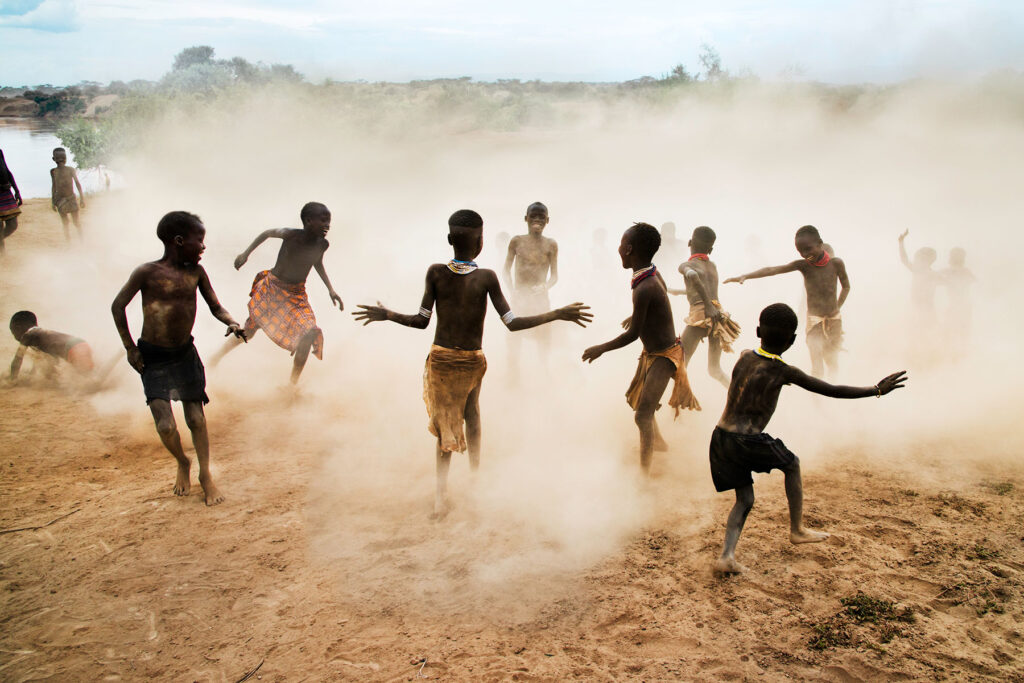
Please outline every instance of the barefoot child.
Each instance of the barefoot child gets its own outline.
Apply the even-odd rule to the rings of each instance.
[[[259,272],[255,277],[250,294],[249,315],[244,328],[246,339],[250,339],[262,328],[271,340],[279,346],[291,352],[294,357],[291,379],[292,384],[296,384],[311,351],[322,361],[323,333],[318,326],[307,296],[305,285],[310,269],[314,268],[326,286],[332,303],[343,309],[343,302],[331,285],[323,264],[323,255],[329,246],[326,236],[330,227],[331,213],[324,204],[310,201],[300,211],[303,229],[271,229],[263,232],[233,261],[236,270],[243,266],[252,252],[269,237],[280,238],[282,242],[274,269]],[[214,365],[241,342],[232,338],[212,360]]]
[[[5,240],[18,229],[18,217],[21,212],[22,199],[20,191],[13,175],[8,167],[2,150],[0,150],[0,255],[5,252]]]
[[[165,214],[158,224],[157,235],[164,244],[164,256],[159,260],[137,267],[116,297],[111,308],[115,324],[127,353],[128,363],[141,374],[145,395],[162,442],[178,463],[178,471],[173,494],[183,496],[190,492],[190,461],[183,450],[171,407],[170,400],[181,400],[186,423],[191,432],[199,466],[199,481],[204,491],[206,505],[215,505],[225,500],[212,480],[209,465],[209,439],[202,405],[209,401],[205,391],[205,372],[191,336],[197,308],[196,292],[201,293],[213,316],[226,325],[228,334],[244,337],[242,329],[220,304],[204,269],[198,263],[204,250],[205,227],[197,216],[182,210]],[[143,327],[137,346],[129,330],[126,308],[136,294],[142,292]]]
[[[479,464],[481,441],[479,402],[481,383],[487,364],[481,348],[483,330],[488,298],[508,329],[513,332],[531,328],[556,320],[567,320],[583,326],[592,319],[587,306],[577,303],[533,316],[517,317],[511,311],[494,270],[478,269],[474,260],[482,250],[483,230],[482,218],[473,210],[460,210],[450,216],[448,242],[453,246],[454,258],[446,264],[434,264],[427,269],[425,289],[418,314],[406,315],[397,313],[382,306],[361,305],[353,315],[365,323],[388,320],[410,327],[426,329],[436,303],[438,318],[433,345],[427,359],[424,375],[424,398],[428,413],[430,433],[437,437],[436,461],[437,477],[434,513],[439,518],[447,511],[447,478],[452,451],[468,451],[471,469],[476,470]]]
[[[51,204],[53,209],[59,213],[66,238],[70,242],[69,217],[73,221],[81,239],[82,233],[79,215],[79,209],[85,207],[83,190],[75,168],[67,165],[67,157],[65,148],[58,147],[54,149],[52,158],[57,167],[50,170],[51,178]],[[75,188],[77,188],[80,200],[76,199]]]
[[[824,541],[829,535],[803,527],[803,498],[799,459],[780,441],[762,432],[775,411],[782,386],[794,384],[809,391],[834,398],[859,398],[883,395],[903,386],[906,377],[903,371],[888,376],[872,387],[837,386],[813,377],[785,363],[780,356],[795,342],[798,318],[789,306],[777,302],[761,311],[757,333],[762,346],[755,351],[743,351],[734,368],[726,405],[722,416],[712,435],[710,446],[710,463],[713,482],[718,492],[736,489],[736,502],[728,517],[724,547],[715,569],[725,573],[738,573],[746,569],[735,560],[735,548],[754,499],[752,473],[779,469],[785,473],[785,487],[790,513],[790,539],[793,544]]]
[[[654,414],[670,379],[674,379],[674,387],[669,402],[677,417],[681,408],[701,410],[690,389],[680,340],[676,337],[671,308],[665,285],[651,260],[658,250],[661,238],[656,228],[646,223],[636,223],[625,231],[618,249],[623,269],[633,269],[632,292],[633,311],[625,332],[609,342],[586,349],[582,357],[584,361],[592,362],[606,352],[623,347],[640,338],[644,347],[636,373],[626,393],[627,402],[635,412],[635,420],[640,432],[640,458],[643,471],[649,473],[653,450],[668,450],[659,432]]]
[[[37,350],[55,359],[67,361],[78,373],[85,375],[92,372],[94,368],[91,348],[84,340],[64,333],[39,328],[36,315],[30,311],[19,311],[12,316],[9,327],[13,336],[19,343],[19,347],[11,364],[9,380],[13,382],[17,379],[26,352],[30,349]]]
[[[731,344],[739,337],[740,328],[722,308],[718,300],[719,275],[716,266],[709,258],[717,236],[712,229],[706,226],[701,226],[694,229],[688,245],[691,252],[689,259],[677,267],[687,283],[685,291],[690,307],[685,329],[681,338],[685,363],[689,363],[699,343],[704,339],[708,338],[708,370],[711,377],[728,387],[728,381],[721,367],[721,351],[732,352]]]
[[[558,282],[558,244],[552,239],[542,235],[549,222],[548,208],[542,203],[536,202],[528,206],[524,218],[528,228],[527,234],[512,237],[508,244],[503,273],[505,283],[512,289],[512,303],[518,312],[530,316],[550,310],[549,290]],[[514,336],[510,341],[510,369],[514,377],[519,372],[520,339]],[[545,358],[549,337],[546,330],[538,330],[533,336],[541,344],[542,354]],[[513,279],[513,265],[516,273]]]
[[[805,225],[796,232],[795,247],[802,258],[785,265],[762,268],[741,276],[727,279],[723,283],[737,282],[741,284],[747,279],[762,278],[797,271],[803,275],[808,307],[807,324],[807,341],[811,357],[812,375],[819,377],[824,374],[824,365],[828,366],[830,373],[835,373],[838,368],[838,353],[842,346],[843,329],[840,311],[849,294],[850,284],[844,262],[840,258],[830,256],[827,252],[817,229],[813,226]],[[841,287],[837,297],[837,281]]]
[[[922,247],[916,251],[912,263],[908,257],[905,245],[905,240],[910,230],[906,230],[898,237],[899,255],[902,264],[912,273],[911,292],[911,297],[915,319],[913,327],[920,332],[927,334],[937,320],[935,303],[936,291],[942,280],[942,276],[932,268],[937,258],[937,252],[932,247]]]

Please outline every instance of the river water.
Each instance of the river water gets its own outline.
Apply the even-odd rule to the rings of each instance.
[[[49,197],[51,190],[49,170],[55,166],[52,160],[52,150],[62,144],[55,134],[56,124],[43,119],[0,118],[0,148],[24,198]],[[95,169],[85,169],[78,172],[85,192],[94,192],[103,188],[104,181],[101,173]],[[68,151],[69,165],[74,165],[74,156]]]

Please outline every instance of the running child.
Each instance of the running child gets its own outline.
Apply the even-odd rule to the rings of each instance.
[[[203,405],[207,402],[205,372],[191,334],[197,310],[197,291],[202,295],[212,315],[227,326],[227,333],[244,339],[244,332],[218,300],[206,272],[198,263],[204,250],[205,228],[197,215],[175,210],[160,219],[156,232],[164,247],[163,258],[137,267],[116,297],[111,308],[114,322],[127,354],[128,363],[140,373],[146,398],[162,442],[179,464],[173,494],[183,496],[190,493],[190,460],[184,453],[170,403],[174,399],[182,402],[185,421],[191,433],[199,466],[199,481],[204,491],[206,505],[216,505],[225,499],[214,483],[209,466],[209,439]],[[126,311],[128,305],[140,291],[142,298],[143,325],[140,338],[135,342],[129,329]]]
[[[481,251],[483,242],[483,222],[479,214],[470,210],[459,210],[449,218],[448,243],[453,246],[454,258],[447,263],[431,265],[427,270],[425,288],[418,314],[409,315],[396,313],[382,306],[359,305],[353,315],[365,325],[371,322],[388,320],[406,326],[424,330],[428,325],[436,303],[438,317],[433,345],[427,358],[424,376],[424,396],[429,420],[428,429],[437,438],[436,459],[437,476],[434,515],[439,518],[447,513],[447,478],[452,452],[469,452],[470,468],[475,471],[479,465],[481,438],[479,399],[481,384],[487,365],[481,345],[488,298],[508,329],[513,332],[528,329],[557,320],[571,321],[583,327],[592,319],[587,306],[577,303],[536,315],[516,317],[505,299],[496,273],[488,269],[480,269],[474,261]]]
[[[837,386],[813,377],[784,362],[780,356],[795,342],[798,318],[789,306],[778,302],[761,311],[757,333],[762,345],[755,351],[743,351],[734,367],[725,410],[712,435],[709,453],[712,480],[718,492],[736,489],[736,501],[728,517],[723,550],[715,569],[723,573],[739,573],[747,569],[735,560],[735,548],[754,500],[752,472],[768,472],[777,468],[785,474],[785,488],[790,512],[790,541],[795,544],[820,542],[828,538],[828,534],[807,529],[803,524],[803,498],[799,459],[778,439],[773,438],[763,431],[773,415],[783,386],[793,384],[809,391],[833,398],[859,398],[884,395],[903,386],[907,378],[904,370],[890,375],[871,387]]]
[[[635,412],[635,420],[640,432],[640,462],[644,473],[649,473],[653,450],[666,451],[667,446],[658,429],[654,414],[670,379],[674,379],[674,387],[669,402],[677,417],[682,408],[701,410],[690,388],[686,372],[681,341],[676,337],[670,302],[665,285],[652,261],[660,245],[661,237],[655,227],[645,223],[636,223],[624,232],[618,250],[623,268],[633,270],[632,291],[633,312],[623,333],[611,341],[585,349],[582,359],[591,363],[605,353],[626,346],[639,338],[644,346],[634,378],[626,393],[627,402]]]
[[[807,321],[807,341],[811,358],[811,374],[817,377],[823,376],[825,365],[833,375],[838,369],[838,354],[842,347],[843,328],[840,310],[849,295],[850,284],[844,262],[840,258],[829,255],[817,229],[810,225],[805,225],[796,231],[795,246],[801,258],[786,265],[762,268],[741,276],[727,279],[723,283],[737,282],[741,284],[746,280],[766,277],[793,272],[800,272],[804,279],[808,310]],[[837,297],[837,281],[840,286]]]
[[[74,167],[67,166],[67,156],[65,148],[59,147],[54,149],[52,158],[57,167],[50,170],[51,180],[51,207],[59,214],[67,240],[70,241],[69,220],[73,221],[81,239],[82,231],[79,214],[79,208],[85,208],[84,195],[77,171]],[[77,188],[80,199],[76,199],[75,188]]]
[[[303,229],[282,228],[266,230],[256,237],[250,246],[235,259],[234,268],[240,269],[254,250],[268,238],[280,238],[282,242],[274,269],[260,271],[254,279],[248,304],[249,316],[244,327],[246,339],[250,339],[262,328],[271,340],[279,346],[291,352],[294,357],[291,379],[292,384],[296,384],[311,351],[322,361],[323,349],[323,332],[318,326],[307,296],[305,285],[310,269],[314,268],[326,286],[332,303],[343,311],[343,302],[331,285],[323,263],[323,255],[329,246],[326,236],[330,227],[331,213],[324,204],[310,201],[300,210]],[[231,339],[211,361],[215,366],[224,355],[241,343],[236,339]]]

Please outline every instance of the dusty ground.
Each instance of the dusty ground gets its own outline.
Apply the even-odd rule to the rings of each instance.
[[[730,499],[708,493],[699,448],[677,457],[637,499],[647,512],[629,533],[572,562],[556,562],[564,537],[529,540],[468,493],[458,493],[456,511],[442,524],[428,521],[432,458],[421,418],[389,437],[413,450],[392,462],[365,457],[347,425],[374,418],[381,406],[300,399],[299,410],[311,419],[338,425],[327,439],[297,438],[294,413],[269,413],[261,397],[229,398],[214,385],[209,413],[216,475],[229,500],[216,508],[205,508],[196,485],[188,499],[171,496],[174,468],[148,420],[140,389],[129,382],[131,402],[85,399],[37,383],[3,389],[0,424],[0,677],[4,680],[139,680],[236,681],[262,663],[254,679],[265,681],[374,680],[836,680],[1024,680],[1024,480],[1016,442],[1006,441],[988,459],[950,468],[977,447],[969,432],[922,443],[889,470],[853,451],[805,471],[809,522],[834,534],[825,544],[796,547],[785,542],[786,502],[779,474],[758,479],[758,500],[739,549],[750,575],[722,580],[710,573]],[[55,217],[33,200],[2,275],[3,314],[9,316],[33,285],[13,276],[43,249],[63,249]],[[453,485],[465,492],[464,462],[456,461]],[[96,316],[107,316],[107,293],[95,300]],[[362,471],[378,466],[386,477],[367,478]],[[485,457],[485,473],[503,464]],[[674,446],[682,441],[678,428],[668,435]],[[14,352],[9,338],[0,350]]]

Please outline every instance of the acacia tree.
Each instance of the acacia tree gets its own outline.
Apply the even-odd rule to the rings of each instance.
[[[184,49],[175,56],[172,69],[176,71],[183,70],[195,65],[210,64],[213,60],[214,52],[214,48],[209,46],[193,46]]]

